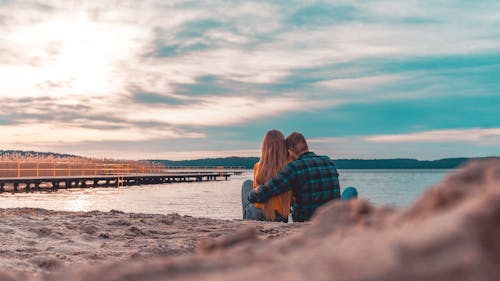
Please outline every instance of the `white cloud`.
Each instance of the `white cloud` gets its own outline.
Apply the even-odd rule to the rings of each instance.
[[[405,77],[401,75],[380,75],[378,76],[374,76],[354,78],[336,79],[318,82],[317,85],[331,89],[336,90],[368,90],[371,88],[390,83],[400,80]]]
[[[344,141],[344,138],[338,137],[324,137],[322,138],[316,138],[308,139],[307,141],[308,143],[319,144],[331,144],[337,142]]]
[[[214,75],[226,79],[249,83],[272,83],[287,76],[293,69],[308,68],[373,56],[429,55],[463,53],[476,50],[495,49],[500,42],[490,35],[495,32],[490,28],[480,29],[468,26],[458,29],[455,22],[440,24],[431,23],[412,28],[407,26],[376,22],[369,24],[355,22],[308,30],[282,28],[283,8],[269,3],[253,3],[217,5],[200,4],[191,8],[177,8],[174,3],[162,4],[150,0],[139,3],[125,2],[118,7],[103,3],[72,4],[59,1],[48,1],[49,9],[43,9],[36,5],[11,4],[4,28],[0,27],[3,37],[0,48],[7,53],[16,53],[18,64],[17,69],[11,66],[13,56],[9,56],[9,64],[0,64],[0,75],[9,82],[0,91],[1,96],[10,96],[12,92],[24,96],[63,96],[68,93],[83,95],[119,95],[129,90],[131,85],[156,92],[172,94],[174,85],[180,83],[195,83],[197,76]],[[220,20],[224,26],[208,31],[205,37],[233,44],[202,51],[192,52],[179,57],[146,59],[141,56],[153,50],[158,39],[162,40],[167,44],[184,44],[193,38],[176,38],[175,34],[184,23],[204,19]],[[358,7],[370,17],[396,17],[425,16],[426,7],[418,2],[409,2],[404,5],[389,1],[377,5],[366,3]],[[259,35],[265,35],[275,32],[266,43],[257,39]],[[436,14],[446,11],[444,6],[430,12]],[[163,37],[157,38],[156,28],[163,29]],[[236,26],[237,32],[225,30],[226,26]],[[379,8],[391,6],[391,13],[387,15],[387,9]],[[16,13],[15,9],[24,9],[26,13]],[[251,47],[243,46],[255,40]]]
[[[105,130],[88,128],[62,124],[36,124],[6,125],[0,126],[0,135],[2,135],[2,143],[8,146],[16,145],[25,146],[29,146],[36,142],[36,146],[45,146],[67,144],[73,144],[83,142],[118,141],[128,140],[129,141],[142,141],[158,139],[195,138],[203,138],[205,135],[198,133],[183,133],[167,129],[129,128],[107,129]]]
[[[149,153],[139,152],[133,157],[130,159],[158,159],[181,160],[185,160],[207,158],[216,158],[237,156],[240,157],[260,157],[260,150],[255,149],[253,150],[206,150],[184,151],[171,151],[159,153]]]
[[[138,122],[138,121],[147,122],[154,121],[177,125],[206,126],[220,126],[237,124],[268,117],[278,115],[283,112],[298,110],[304,107],[317,106],[321,106],[315,101],[307,101],[294,98],[269,98],[258,100],[245,97],[234,97],[228,96],[224,97],[210,96],[201,98],[202,102],[192,105],[176,107],[156,107],[148,106],[129,108],[125,111],[121,112],[119,115],[131,121]]]
[[[211,31],[207,33],[207,37],[213,40],[225,41],[230,43],[239,44],[244,44],[248,42],[249,40],[248,38],[234,33],[222,31]]]
[[[405,142],[409,143],[416,142],[459,142],[490,143],[498,143],[500,140],[500,128],[494,128],[486,129],[476,128],[474,129],[460,129],[438,130],[420,132],[405,134],[398,134],[378,135],[366,137],[366,140],[371,142],[392,143]]]

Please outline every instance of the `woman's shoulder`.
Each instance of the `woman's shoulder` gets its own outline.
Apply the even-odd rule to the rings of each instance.
[[[259,164],[260,166],[259,162],[258,162],[254,164],[254,170],[253,168],[254,174],[253,188],[256,188],[257,184],[257,176],[259,168]]]
[[[258,162],[256,163],[255,163],[253,168],[254,174],[255,175],[256,175],[259,169],[260,163]]]
[[[260,164],[260,162],[258,162],[254,164],[254,171],[258,169]]]

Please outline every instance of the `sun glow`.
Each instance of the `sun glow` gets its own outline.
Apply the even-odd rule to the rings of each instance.
[[[109,91],[109,84],[111,77],[111,69],[110,52],[113,46],[113,39],[105,36],[95,25],[81,22],[71,22],[69,23],[55,23],[59,30],[55,29],[60,38],[64,38],[60,45],[61,51],[57,56],[53,64],[48,68],[52,70],[50,73],[59,79],[63,78],[63,82],[68,83],[78,91],[96,93]]]
[[[51,58],[43,67],[47,76],[44,86],[48,87],[53,92],[55,87],[65,92],[70,89],[77,94],[101,95],[109,92],[112,87],[112,74],[115,61],[115,52],[120,46],[112,31],[96,24],[82,20],[75,20],[73,21],[57,21],[47,23],[41,27],[42,31],[48,35],[53,45]]]
[[[12,77],[6,84],[10,92],[17,92],[24,96],[36,96],[65,97],[69,95],[90,96],[103,96],[122,91],[126,82],[125,75],[121,75],[123,66],[130,62],[141,49],[141,45],[148,33],[136,26],[129,26],[125,24],[96,22],[89,19],[86,14],[53,18],[30,26],[24,26],[7,35],[12,46],[19,50],[23,50],[24,64],[17,64],[15,68],[11,65],[4,72],[0,66],[0,74],[5,74]],[[12,69],[18,69],[16,73],[12,73]],[[26,81],[31,82],[28,88]]]

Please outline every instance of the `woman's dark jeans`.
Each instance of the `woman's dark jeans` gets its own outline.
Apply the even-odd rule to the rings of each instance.
[[[253,189],[253,180],[246,180],[242,186],[242,197],[243,219],[246,220],[250,220],[267,221],[261,209],[255,207],[253,203],[249,202],[248,198],[250,194]],[[275,221],[280,222],[288,222],[288,218],[284,218],[276,214],[276,218]]]

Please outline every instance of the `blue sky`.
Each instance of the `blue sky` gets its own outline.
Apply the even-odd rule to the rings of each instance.
[[[25,149],[71,153],[88,156],[138,159],[147,158],[181,159],[228,156],[258,156],[263,134],[270,129],[280,129],[286,134],[295,131],[303,132],[314,151],[336,158],[386,158],[407,157],[426,159],[462,156],[483,156],[500,155],[500,50],[500,3],[496,1],[143,1],[122,1],[119,6],[110,1],[30,1],[0,0],[0,97],[4,106],[0,114],[0,128],[3,149]]]

